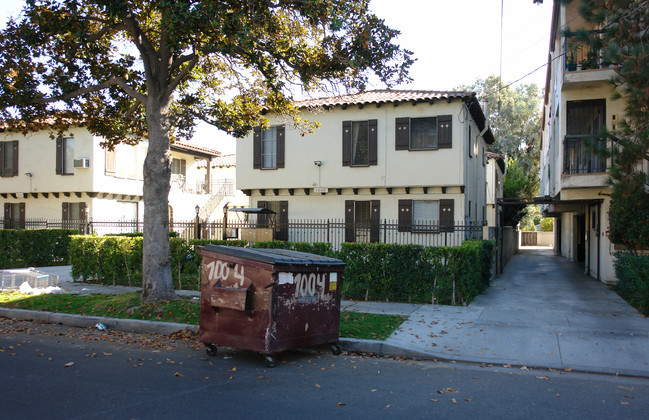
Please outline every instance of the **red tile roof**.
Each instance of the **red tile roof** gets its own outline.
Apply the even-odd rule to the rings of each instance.
[[[197,152],[203,155],[220,156],[221,154],[219,151],[205,147],[200,146],[187,142],[177,140],[170,144],[172,149],[174,149],[191,153],[193,152]]]
[[[212,160],[212,167],[236,167],[236,154],[230,154],[226,155],[222,155]]]
[[[299,101],[294,102],[297,107],[329,107],[347,105],[372,104],[378,104],[400,102],[427,102],[445,99],[470,99],[475,98],[475,93],[466,91],[438,91],[416,90],[374,90],[364,92],[324,98],[317,98]]]

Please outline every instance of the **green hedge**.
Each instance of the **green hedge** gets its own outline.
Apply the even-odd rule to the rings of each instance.
[[[314,243],[272,241],[255,243],[254,248],[280,248],[339,258],[346,262],[343,297],[347,299],[362,300],[409,302],[433,302],[444,304],[467,304],[478,294],[482,292],[489,286],[494,249],[494,242],[471,240],[458,247],[425,247],[414,245],[344,243],[340,252],[335,252],[329,243]],[[142,237],[76,235],[71,238],[70,255],[73,277],[105,283],[121,285],[141,286],[142,276]],[[201,258],[197,251],[197,246],[212,244],[244,247],[248,244],[243,241],[199,240],[186,241],[180,238],[170,238],[172,274],[175,288],[199,289]]]
[[[347,299],[362,300],[412,302],[434,302],[442,304],[467,304],[477,295],[483,292],[489,286],[494,248],[494,241],[483,241],[471,240],[458,247],[426,247],[415,245],[348,243],[343,244],[339,256],[346,264],[343,297]]]
[[[51,266],[68,264],[68,251],[70,240],[70,236],[78,232],[77,230],[57,229],[29,230],[0,230],[0,268],[17,268]]]
[[[642,314],[649,315],[649,256],[643,255],[637,255],[631,252],[619,251],[616,253],[615,270],[618,281],[612,288],[633,306],[637,308]]]

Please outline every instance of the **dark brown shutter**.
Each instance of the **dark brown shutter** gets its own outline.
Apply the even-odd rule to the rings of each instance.
[[[9,203],[4,203],[4,229],[10,229],[11,227],[11,204]]]
[[[62,174],[63,172],[63,138],[59,136],[56,140],[56,174]]]
[[[24,203],[19,203],[19,228],[24,229],[25,229],[26,215],[26,204]]]
[[[79,219],[86,223],[87,219],[87,206],[85,202],[81,202],[80,204],[79,202],[79,210],[80,214],[79,215]]]
[[[69,203],[65,202],[63,203],[62,204],[62,220],[66,221],[69,220]]]
[[[277,168],[285,168],[285,126],[279,126],[276,128],[277,132],[277,144],[276,165]]]
[[[253,142],[253,169],[261,169],[261,137],[262,133],[261,126],[256,126],[258,127],[254,127]]]
[[[437,116],[437,128],[438,144],[438,148],[452,148],[452,116],[450,115]]]
[[[378,136],[377,131],[378,120],[374,119],[368,121],[368,141],[369,165],[377,165],[378,161],[377,154],[378,144]]]
[[[342,121],[342,166],[351,166],[351,145],[352,129],[352,125],[351,121]]]
[[[4,149],[8,143],[4,142],[0,142],[0,176],[5,177],[3,176],[7,176],[6,171],[6,169],[4,165]]]
[[[18,156],[19,150],[18,145],[18,141],[16,140],[11,142],[11,146],[13,149],[13,162],[12,167],[13,171],[11,175],[14,176],[18,176],[18,162],[19,164]]]
[[[380,200],[371,200],[370,205],[370,242],[379,242],[380,234]]]
[[[402,118],[396,118],[395,123],[395,150],[409,150],[410,134],[410,117],[404,117]]]
[[[454,199],[446,199],[440,200],[439,209],[440,213],[439,217],[440,225],[440,230],[443,231],[450,232],[454,231]]]
[[[280,204],[278,234],[275,239],[284,241],[288,241],[288,201],[282,200]]]
[[[116,151],[107,149],[105,151],[105,175],[115,175],[116,165]]]
[[[354,220],[355,216],[354,214],[355,208],[355,204],[354,200],[345,200],[345,242],[355,242],[355,231]]]
[[[257,218],[257,222],[258,226],[256,227],[267,227],[268,223],[268,215],[264,214],[258,214]],[[261,200],[257,202],[257,207],[260,208],[267,208],[267,202],[265,201],[261,201]]]
[[[412,200],[408,199],[403,200],[398,200],[398,232],[412,232],[412,209],[413,205]]]

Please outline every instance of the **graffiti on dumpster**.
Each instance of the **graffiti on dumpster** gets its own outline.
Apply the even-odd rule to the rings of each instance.
[[[238,264],[234,264],[231,270],[232,263],[228,263],[218,260],[214,260],[207,264],[208,273],[208,277],[209,281],[218,280],[226,280],[232,275],[234,279],[239,281],[239,285],[243,287],[244,281],[244,266]]]

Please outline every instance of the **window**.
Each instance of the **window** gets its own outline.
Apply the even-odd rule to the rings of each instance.
[[[288,217],[288,201],[283,200],[279,201],[261,201],[261,200],[256,203],[259,208],[266,208],[272,210],[276,213],[276,216],[272,215],[270,217],[261,214],[257,216],[257,223],[261,226],[266,227],[270,227],[271,221],[274,222],[274,230],[275,228],[273,239],[278,240],[288,241],[288,228],[289,224]]]
[[[170,178],[172,190],[177,190],[184,191],[186,187],[186,160],[182,159],[173,158],[171,162],[171,178]]]
[[[82,233],[86,233],[86,224],[87,218],[86,207],[86,203],[82,202],[73,203],[65,202],[62,205],[62,227],[66,229],[78,229]]]
[[[377,126],[378,120],[355,121],[343,121],[343,152],[342,154],[343,166],[362,167],[377,165]]]
[[[378,242],[380,234],[380,200],[361,201],[349,200],[345,200],[345,242]]]
[[[606,158],[598,151],[606,148],[606,139],[602,137],[602,132],[605,128],[605,100],[588,100],[584,101],[567,101],[567,122],[564,149],[564,173],[569,174],[599,173],[606,172]]]
[[[74,174],[74,138],[68,138],[58,137],[56,141],[56,174],[67,175]]]
[[[18,175],[18,141],[7,141],[5,142],[0,142],[0,168],[2,177],[12,177]]]
[[[253,141],[253,169],[273,169],[284,168],[285,142],[285,126],[273,126],[267,129],[263,129],[259,126],[254,128]]]
[[[408,117],[396,118],[395,123],[395,150],[432,150],[452,147],[452,117],[448,115],[434,117],[412,118]]]
[[[25,203],[4,203],[4,229],[25,229]]]
[[[442,200],[398,200],[398,232],[423,232],[454,231],[454,199],[444,199]]]

